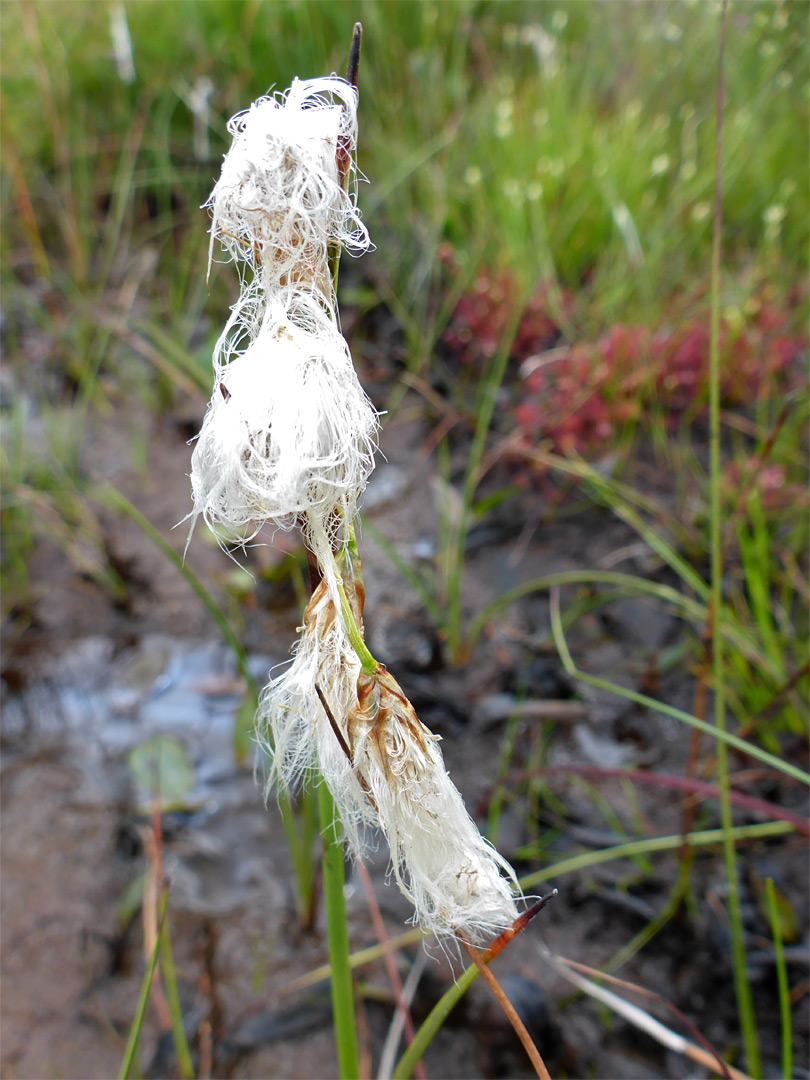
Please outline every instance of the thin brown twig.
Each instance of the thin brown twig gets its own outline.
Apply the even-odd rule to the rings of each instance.
[[[485,963],[489,964],[518,933],[524,929],[535,917],[542,910],[558,895],[558,890],[554,889],[549,893],[543,896],[515,919],[512,926],[501,932],[489,945],[483,954]]]
[[[351,750],[343,735],[327,701],[319,685],[315,683],[315,689],[333,732],[367,798],[375,811],[379,812],[376,802],[366,781],[360,773],[354,769],[354,762]]]
[[[461,942],[492,991],[510,1021],[524,1048],[540,1080],[551,1080],[550,1075],[526,1027],[492,971],[491,971],[485,958],[472,944],[461,935],[459,935]]]
[[[727,1080],[750,1080],[746,1074],[728,1065],[708,1040],[683,1012],[663,995],[658,992],[561,956],[557,955],[553,958],[559,963],[590,977],[603,980],[660,1003],[672,1012],[689,1030],[702,1045],[702,1050],[710,1056],[710,1067],[719,1066],[719,1070]],[[694,1054],[690,1053],[690,1057],[696,1058]],[[693,1050],[701,1049],[693,1046]],[[708,1064],[704,1059],[703,1064]]]
[[[717,785],[705,781],[647,770],[591,765],[568,764],[525,770],[515,770],[507,774],[491,786],[479,803],[479,808],[500,788],[543,777],[569,774],[594,778],[628,780],[637,783],[670,788],[684,792],[696,798],[720,798],[720,793]],[[731,802],[736,805],[778,820],[789,822],[802,835],[810,835],[810,825],[807,819],[773,802],[732,789],[730,793]],[[731,776],[732,783],[740,783],[745,779],[760,776],[779,776],[773,769],[763,770],[747,770]]]
[[[328,703],[319,685],[315,682],[315,690],[323,708],[335,736],[351,767],[354,768],[353,758],[349,747],[340,729]]]
[[[147,858],[147,866],[143,898],[144,948],[147,961],[155,948],[160,932],[158,915],[160,898],[164,890],[162,855],[162,822],[159,792],[155,798],[151,823],[142,830],[142,840]],[[154,966],[150,995],[162,1031],[170,1031],[172,1027],[172,1018],[161,980],[160,963]]]

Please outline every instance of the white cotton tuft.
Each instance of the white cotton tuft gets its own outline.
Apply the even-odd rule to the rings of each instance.
[[[358,682],[359,704],[348,720],[349,740],[356,771],[362,779],[365,792],[377,809],[380,825],[389,845],[394,875],[402,892],[414,905],[413,921],[440,936],[462,934],[473,942],[483,942],[512,925],[518,914],[512,886],[518,889],[514,870],[480,834],[447,772],[435,737],[421,722],[394,679],[383,668],[370,676],[361,674]]]
[[[338,510],[347,522],[352,518],[372,468],[378,417],[358,381],[346,344],[332,322],[310,305],[313,327],[294,324],[280,305],[274,303],[268,311],[258,336],[242,353],[218,369],[215,389],[192,458],[193,517],[202,515],[210,525],[220,524],[237,533],[255,535],[265,521],[290,529],[303,513],[331,528],[328,521]]]
[[[419,720],[395,680],[381,667],[372,674],[363,673],[325,579],[315,592],[306,613],[304,629],[293,665],[264,691],[259,714],[271,760],[270,786],[293,792],[307,777],[321,773],[331,792],[352,855],[363,855],[373,826],[381,829],[389,846],[393,873],[401,890],[414,906],[413,921],[440,936],[462,935],[479,944],[512,924],[518,914],[513,886],[518,889],[513,869],[480,834],[445,768],[437,740]],[[339,570],[352,595],[350,601],[356,623],[361,627],[362,585],[347,571],[348,561],[341,556]]]
[[[234,116],[227,126],[235,139],[223,162],[222,173],[209,200],[213,218],[212,229],[232,258],[263,269],[265,284],[310,283],[314,290],[329,295],[328,249],[337,246],[364,252],[371,245],[356,204],[354,155],[357,135],[357,90],[348,83],[334,76],[303,81],[296,79],[284,95],[260,98],[247,110]]]
[[[212,242],[217,237],[240,269],[241,293],[214,353],[215,389],[192,458],[193,516],[226,528],[247,541],[268,521],[282,528],[301,527],[323,577],[308,606],[294,661],[261,695],[258,730],[270,753],[270,785],[289,793],[320,771],[332,794],[351,853],[361,854],[371,826],[379,826],[388,842],[395,879],[415,908],[414,921],[440,935],[462,935],[477,943],[510,926],[517,916],[514,871],[479,833],[447,773],[435,738],[422,724],[393,678],[371,658],[362,643],[363,588],[359,564],[353,565],[353,518],[373,464],[378,417],[359,383],[338,325],[332,261],[342,247],[363,251],[371,245],[355,202],[356,89],[334,77],[295,82],[285,94],[261,99],[228,123],[234,138],[211,198]]]
[[[324,580],[315,592],[305,614],[305,623],[292,665],[280,676],[271,680],[261,696],[257,719],[260,741],[268,752],[270,764],[268,789],[291,793],[320,772],[340,807],[340,815],[347,843],[353,854],[360,854],[363,845],[362,834],[376,823],[376,813],[365,796],[361,781],[355,773],[345,750],[348,715],[356,705],[356,688],[360,665]],[[318,691],[329,709],[331,720],[327,714]],[[339,739],[332,725],[333,721],[340,735]]]

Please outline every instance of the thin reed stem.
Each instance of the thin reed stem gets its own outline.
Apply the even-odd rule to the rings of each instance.
[[[324,845],[323,860],[324,894],[327,920],[328,942],[331,970],[331,992],[336,1044],[340,1075],[343,1080],[356,1080],[359,1074],[359,1061],[348,931],[344,890],[345,880],[344,854],[340,836],[340,824],[336,817],[333,799],[326,784],[322,781],[317,788]]]
[[[715,209],[711,270],[711,307],[709,385],[710,513],[711,590],[710,597],[712,669],[717,753],[717,768],[721,815],[724,836],[723,847],[728,895],[728,908],[735,990],[748,1070],[755,1076],[761,1075],[759,1044],[751,990],[746,967],[746,954],[735,849],[732,835],[733,817],[730,790],[727,744],[723,737],[726,732],[725,674],[723,667],[723,636],[720,626],[723,597],[723,562],[721,484],[722,478],[720,408],[720,300],[722,243],[724,68],[728,1],[723,0],[721,19],[717,93],[716,138]]]
[[[139,1041],[151,988],[160,950],[160,933],[166,913],[169,891],[165,891],[160,906],[158,921],[159,929],[142,982],[138,1004],[129,1033],[127,1044],[119,1074],[119,1080],[126,1080],[130,1076]]]
[[[773,879],[769,876],[766,881],[766,894],[768,909],[768,914],[773,936],[780,1009],[782,1041],[782,1075],[787,1080],[793,1075],[792,1062],[792,1022],[790,992],[785,961],[779,906]]]

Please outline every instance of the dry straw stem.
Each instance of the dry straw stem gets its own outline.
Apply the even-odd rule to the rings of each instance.
[[[706,1043],[708,1050],[691,1042],[665,1026],[648,1013],[578,973],[582,971],[653,998],[661,1002],[688,1023],[682,1013],[661,995],[591,968],[545,951],[544,957],[562,976],[585,993],[605,1004],[635,1026],[644,1031],[665,1047],[688,1058],[713,1072],[719,1072],[729,1080],[751,1080],[747,1074],[730,1066]]]

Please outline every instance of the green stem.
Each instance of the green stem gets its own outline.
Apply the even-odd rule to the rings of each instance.
[[[336,1045],[340,1075],[343,1080],[356,1080],[359,1074],[359,1059],[356,1032],[348,930],[344,892],[345,876],[343,847],[339,835],[340,825],[336,818],[332,795],[322,779],[318,788],[319,807],[324,844],[323,862],[324,894],[326,908],[329,952],[331,967],[331,991]]]
[[[773,935],[780,1008],[782,1036],[782,1075],[787,1080],[792,1076],[792,1024],[790,992],[784,954],[779,907],[773,879],[769,877],[766,881],[766,892],[769,918]]]
[[[716,139],[715,212],[711,270],[711,310],[709,382],[710,516],[711,584],[710,600],[713,689],[718,782],[724,841],[723,849],[728,893],[728,907],[735,990],[748,1070],[754,1076],[762,1075],[757,1029],[750,984],[747,974],[745,944],[735,849],[732,834],[733,819],[728,768],[728,750],[723,736],[726,731],[726,705],[723,663],[723,637],[720,626],[723,597],[722,589],[723,567],[722,539],[720,413],[720,309],[722,225],[723,170],[724,55],[726,34],[727,0],[724,0],[721,17],[717,104]]]
[[[373,673],[378,667],[378,663],[368,649],[355,619],[341,579],[337,577],[337,584],[341,606],[341,613],[346,631],[352,645],[360,660],[363,671],[367,674]]]
[[[168,926],[168,922],[164,922],[160,935],[160,967],[163,978],[167,1003],[172,1021],[172,1030],[180,1075],[185,1080],[193,1080],[194,1069],[184,1027]]]
[[[144,1019],[160,948],[160,930],[159,930],[142,983],[137,1009],[130,1029],[126,1048],[119,1075],[119,1080],[126,1080],[130,1075]],[[168,899],[168,892],[165,892],[159,909],[158,925],[161,930],[165,915]]]

